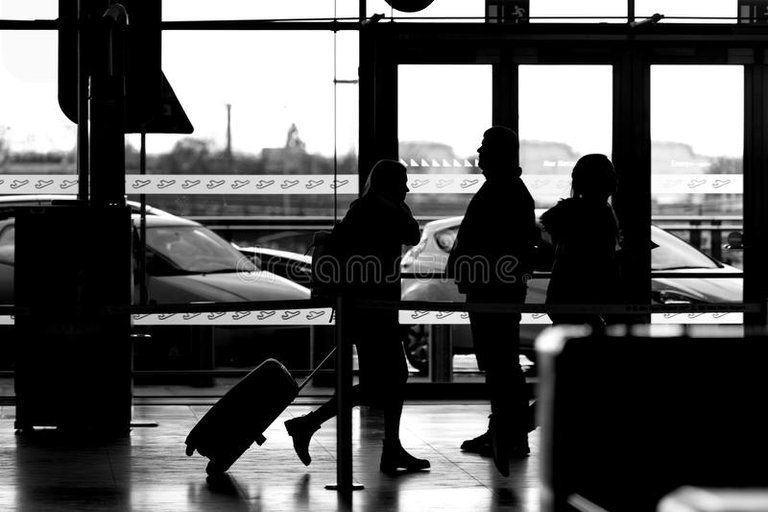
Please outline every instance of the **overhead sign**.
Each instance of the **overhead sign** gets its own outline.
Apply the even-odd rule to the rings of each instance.
[[[122,0],[128,19],[125,53],[125,133],[193,133],[193,127],[161,69],[161,0]],[[81,64],[84,77],[92,76],[100,59],[105,59],[106,49],[98,47],[97,31],[103,22],[102,17],[112,2],[108,0],[59,0],[58,65],[58,100],[63,113],[74,123],[78,123],[78,26],[80,31],[80,42],[85,48]]]
[[[764,24],[768,23],[768,0],[739,0],[738,5],[738,23],[751,23]]]
[[[530,0],[486,0],[486,22],[491,23],[527,23],[530,15]]]
[[[189,134],[193,133],[194,129],[186,113],[177,98],[170,84],[161,70],[161,93],[160,106],[158,112],[147,122],[142,127],[142,120],[127,115],[126,122],[125,133],[174,133]]]

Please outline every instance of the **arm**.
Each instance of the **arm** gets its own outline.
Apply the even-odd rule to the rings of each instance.
[[[401,203],[406,215],[403,227],[403,244],[411,246],[416,245],[419,241],[421,237],[420,228],[418,223],[413,216],[409,207],[405,203]]]
[[[398,238],[398,243],[406,245],[414,245],[418,243],[420,239],[420,229],[418,223],[413,216],[410,209],[405,202],[395,202],[381,196],[379,199],[384,208],[382,221],[393,226],[394,235]]]

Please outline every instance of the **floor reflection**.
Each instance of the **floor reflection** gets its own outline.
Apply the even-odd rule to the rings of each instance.
[[[95,440],[87,436],[65,435],[53,429],[44,429],[15,436],[15,507],[19,510],[39,510],[80,511],[84,510],[107,511],[119,510],[128,504],[128,491],[131,483],[127,467],[131,459],[131,445],[128,438],[104,440]]]
[[[487,426],[487,404],[418,403],[406,405],[401,432],[402,442],[416,456],[429,459],[433,465],[429,471],[391,476],[381,474],[378,467],[381,451],[381,418],[369,410],[355,412],[353,449],[354,481],[365,486],[347,501],[337,492],[324,489],[327,484],[336,482],[336,439],[334,421],[323,426],[311,443],[312,464],[306,468],[297,458],[290,438],[284,431],[283,420],[306,412],[310,407],[293,406],[266,431],[267,443],[250,448],[226,474],[212,479],[205,474],[207,459],[197,454],[188,458],[184,452],[184,439],[203,411],[189,406],[161,406],[135,407],[134,419],[158,421],[157,428],[134,429],[127,438],[101,443],[89,439],[71,440],[48,431],[29,436],[14,436],[12,414],[0,419],[0,510],[32,512],[108,511],[239,512],[243,511],[416,512],[538,512],[537,435],[531,436],[532,457],[512,462],[509,479],[499,476],[490,459],[462,452],[457,447],[466,436]]]

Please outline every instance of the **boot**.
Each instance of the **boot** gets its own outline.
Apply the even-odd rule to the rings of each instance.
[[[380,465],[380,471],[389,475],[394,475],[403,472],[414,472],[431,468],[428,460],[416,458],[407,452],[401,445],[399,440],[391,442],[384,439]]]
[[[309,444],[313,434],[320,428],[320,424],[312,420],[310,414],[290,419],[284,422],[287,432],[292,438],[294,449],[299,458],[306,467],[311,463],[311,457],[309,453]]]
[[[463,441],[460,447],[462,451],[470,452],[479,454],[483,456],[492,456],[491,434],[489,430],[484,433],[474,438]]]
[[[486,432],[474,438],[463,441],[460,447],[461,450],[478,454],[484,456],[492,456],[493,451],[492,450],[490,423],[489,419],[489,426]]]

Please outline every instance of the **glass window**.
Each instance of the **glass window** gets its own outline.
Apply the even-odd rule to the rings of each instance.
[[[710,302],[719,303],[737,303],[743,301],[743,278],[737,277],[723,278],[722,274],[737,272],[742,265],[741,250],[729,250],[724,247],[729,232],[742,230],[743,219],[743,68],[739,66],[685,66],[657,65],[651,67],[652,206],[652,238],[655,246],[651,251],[653,269],[679,273],[681,277],[653,278],[652,292],[655,302],[674,304]],[[742,323],[742,313],[723,314],[679,315],[653,315],[653,322]],[[712,273],[710,277],[687,279],[684,274],[691,269]]]
[[[33,1],[25,0],[3,0],[0,4],[0,19],[24,20],[45,19],[54,19],[58,17],[58,0],[37,0]]]
[[[194,138],[205,140],[220,148],[227,144],[227,105],[231,105],[231,143],[234,151],[251,151],[284,146],[289,127],[295,123],[307,151],[331,155],[333,151],[332,121],[333,117],[333,39],[330,33],[308,32],[178,31],[163,33],[163,70],[195,128]],[[182,136],[154,135],[148,143],[150,150],[171,148]]]
[[[0,83],[2,87],[0,104],[0,172],[7,174],[27,174],[74,172],[75,164],[76,124],[67,119],[62,112],[58,104],[57,35],[56,31],[1,31],[0,36]]]
[[[547,208],[570,194],[570,174],[578,158],[586,154],[599,153],[611,156],[612,125],[612,68],[608,66],[590,66],[549,65],[545,66],[519,66],[519,133],[521,141],[520,159],[524,177],[538,208]]]
[[[206,0],[163,0],[163,21],[193,20],[259,19],[298,19],[333,18],[336,11],[335,4],[339,5],[347,16],[356,16],[357,10],[353,13],[350,5],[354,0],[289,0],[244,2],[240,0],[220,0],[213,2]]]
[[[398,130],[400,158],[411,176],[409,201],[416,215],[441,216],[462,214],[472,194],[478,189],[482,181],[476,160],[483,133],[491,124],[491,89],[492,67],[484,65],[403,65],[398,68]]]
[[[215,195],[187,193],[181,188],[153,192],[148,198],[150,204],[173,213],[188,216],[333,216],[335,207],[341,214],[353,196],[345,190],[357,193],[357,185],[343,177],[357,173],[358,106],[357,78],[358,34],[336,35],[319,31],[258,31],[167,31],[163,37],[163,70],[194,127],[193,134],[147,134],[147,172],[151,174],[186,175],[179,178],[169,177],[165,183],[209,184],[212,191],[224,177],[212,177],[213,182],[204,181],[199,175],[234,176],[236,180],[219,189]],[[268,242],[273,248],[305,251],[311,232]],[[140,138],[134,135],[128,137],[127,173],[138,173]],[[241,230],[233,241],[247,246],[262,241],[248,238],[255,233]],[[335,172],[350,186],[340,190],[332,188],[329,179]],[[293,175],[303,175],[302,182],[295,182]],[[340,192],[336,202],[333,196],[334,189]],[[221,193],[226,188],[237,193]]]

